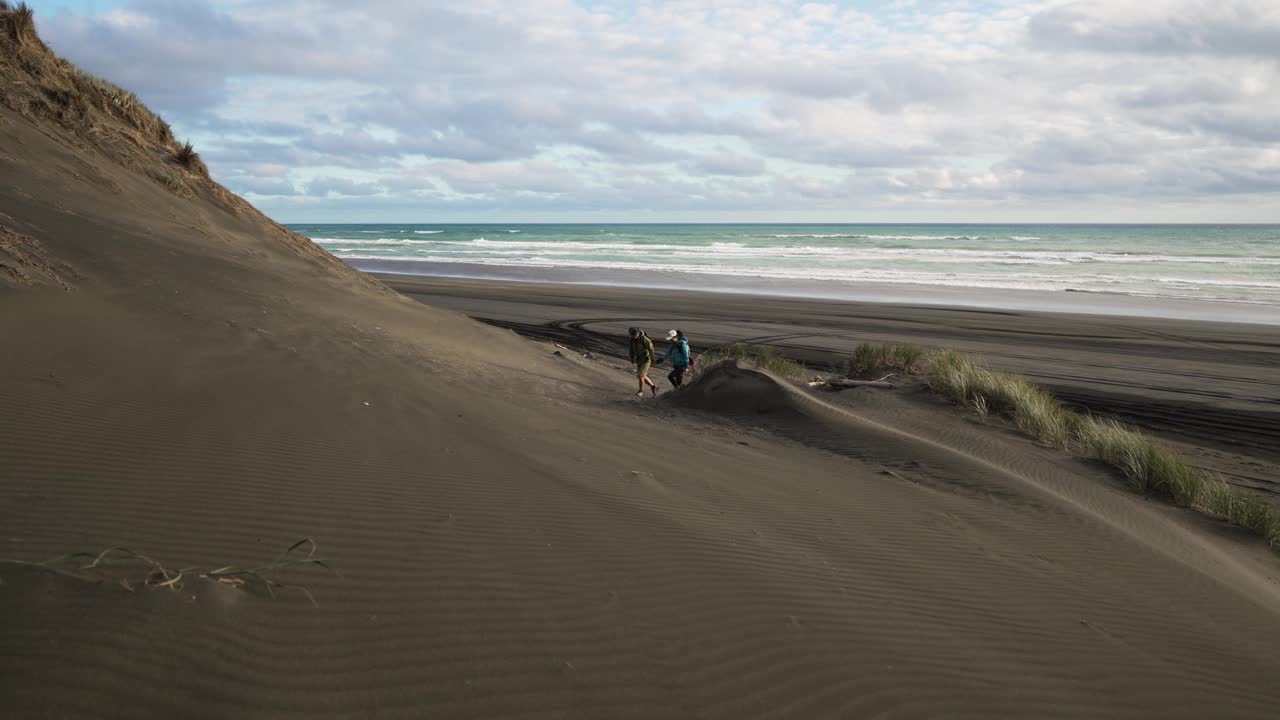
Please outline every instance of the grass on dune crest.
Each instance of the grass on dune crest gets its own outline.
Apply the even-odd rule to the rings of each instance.
[[[810,373],[804,365],[781,356],[772,348],[767,346],[756,346],[736,343],[715,348],[701,354],[697,360],[697,365],[706,368],[726,360],[746,360],[771,373],[795,381],[804,381]]]
[[[0,0],[0,22],[11,39],[20,44],[30,41],[35,35],[35,29],[34,12],[27,3],[23,2],[13,5],[7,2]]]
[[[916,373],[923,369],[921,364],[927,352],[919,346],[899,344],[863,344],[856,347],[849,359],[849,372],[851,376],[883,368],[908,373]]]
[[[177,146],[174,152],[174,159],[178,164],[187,169],[207,176],[208,170],[198,152],[195,151],[192,142],[189,141]]]
[[[965,355],[951,351],[927,350],[917,346],[889,344],[863,344],[854,350],[848,362],[850,375],[892,370],[921,378],[935,392],[984,416],[995,415],[1007,419],[1027,435],[1048,444],[1105,462],[1118,470],[1132,488],[1141,493],[1157,496],[1183,507],[1192,508],[1262,535],[1273,546],[1280,545],[1280,512],[1265,499],[1235,487],[1187,462],[1176,451],[1145,435],[1114,420],[1089,417],[1064,408],[1050,393],[1021,377],[988,369]]]
[[[38,35],[34,10],[29,5],[0,0],[0,79],[6,81],[5,93],[0,93],[0,103],[29,118],[50,119],[100,143],[108,136],[141,147],[161,146],[177,152],[174,136],[168,123],[144,106],[136,95],[108,81],[81,70],[53,53]]]

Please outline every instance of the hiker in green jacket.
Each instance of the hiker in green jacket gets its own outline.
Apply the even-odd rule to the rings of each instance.
[[[632,326],[629,330],[630,343],[629,358],[636,366],[639,388],[636,394],[637,398],[642,395],[647,384],[655,398],[657,393],[657,385],[648,378],[647,373],[656,356],[653,343],[649,337],[639,329]]]

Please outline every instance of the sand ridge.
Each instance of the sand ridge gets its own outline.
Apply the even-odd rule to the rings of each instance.
[[[961,415],[941,424],[938,416],[952,415],[944,407],[916,403],[915,414],[928,417],[922,427],[903,428],[904,402],[893,402],[897,412],[870,417],[859,412],[861,401],[832,402],[749,364],[731,361],[706,370],[687,390],[669,395],[670,403],[738,418],[800,442],[883,468],[883,472],[903,482],[1025,507],[1035,512],[1051,512],[1078,522],[1093,520],[1220,582],[1267,609],[1280,608],[1280,587],[1269,577],[1275,558],[1263,553],[1260,562],[1249,562],[1259,554],[1242,553],[1240,547],[1211,542],[1189,512],[1184,526],[1171,522],[1169,510],[1154,503],[1132,503],[1111,472],[1049,448],[1037,455],[1022,438],[996,446],[990,431],[965,433]],[[870,390],[863,395],[885,395],[883,391]],[[939,433],[939,424],[950,431]]]

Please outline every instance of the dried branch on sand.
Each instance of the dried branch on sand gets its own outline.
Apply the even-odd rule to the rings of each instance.
[[[808,387],[838,390],[854,387],[868,387],[890,389],[898,387],[895,383],[887,382],[888,378],[893,377],[893,373],[876,380],[859,380],[841,377],[835,377],[823,379],[816,379],[808,383]]]
[[[39,563],[14,560],[0,559],[0,564],[34,567],[81,580],[98,581],[109,577],[108,571],[126,564],[141,565],[145,568],[141,577],[118,576],[116,580],[125,590],[133,591],[136,586],[182,590],[184,581],[193,580],[215,582],[265,594],[274,599],[277,590],[298,590],[314,605],[319,606],[310,590],[304,586],[286,584],[277,579],[276,574],[287,569],[314,565],[335,573],[332,568],[316,555],[318,547],[314,540],[306,538],[293,544],[270,563],[251,567],[228,565],[212,569],[201,568],[197,566],[169,569],[153,558],[125,547],[110,547],[98,553],[74,553]],[[90,562],[68,569],[66,564],[77,560]]]

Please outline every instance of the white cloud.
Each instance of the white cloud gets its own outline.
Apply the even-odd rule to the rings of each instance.
[[[1062,4],[1035,15],[1030,26],[1033,41],[1056,48],[1116,53],[1148,53],[1174,56],[1197,55],[1253,55],[1280,60],[1280,4],[1263,0],[1145,0],[1141,2],[1116,2],[1104,0],[1085,0]]]

